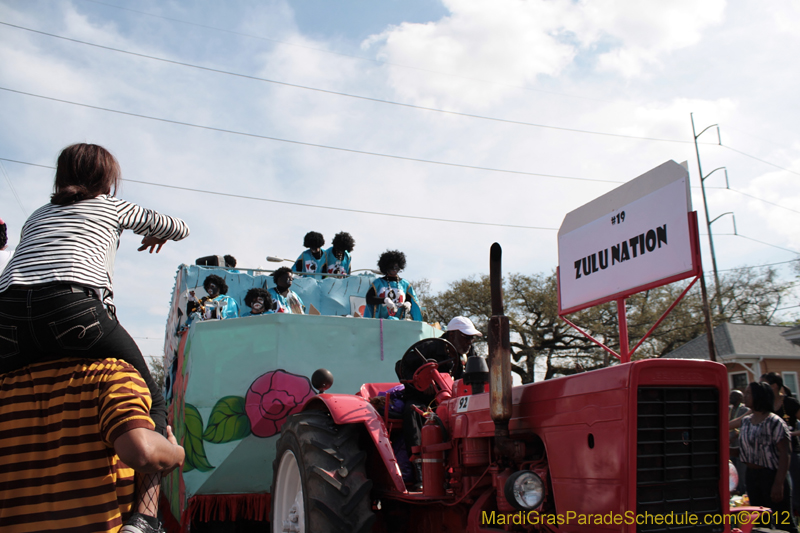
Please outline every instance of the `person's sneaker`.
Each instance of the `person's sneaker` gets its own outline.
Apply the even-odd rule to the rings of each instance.
[[[121,529],[119,533],[166,533],[160,522],[158,527],[154,527],[147,521],[141,513],[134,513]]]

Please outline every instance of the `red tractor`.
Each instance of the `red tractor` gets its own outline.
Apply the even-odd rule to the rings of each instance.
[[[433,392],[436,398],[422,430],[421,445],[413,449],[411,459],[421,465],[422,487],[406,485],[392,444],[402,438],[401,421],[392,416],[388,405],[377,410],[369,400],[398,383],[369,383],[354,395],[321,393],[308,400],[301,412],[291,416],[283,426],[274,464],[271,517],[272,531],[306,533],[552,531],[570,532],[671,531],[722,532],[731,530],[728,505],[727,380],[724,365],[707,361],[653,359],[633,362],[566,377],[514,387],[511,383],[508,319],[503,315],[500,270],[500,248],[494,245],[491,260],[492,300],[488,369],[484,359],[470,357],[463,378],[454,382],[434,361],[424,362],[404,385]],[[327,371],[315,374],[314,386],[323,392],[329,385],[322,377]]]

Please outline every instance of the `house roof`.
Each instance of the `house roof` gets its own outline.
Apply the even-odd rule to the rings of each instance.
[[[752,325],[724,323],[714,328],[714,335],[717,351],[721,358],[729,360],[733,359],[771,357],[782,358],[800,358],[800,347],[789,340],[782,334],[794,328],[784,326]],[[696,338],[664,356],[666,358],[709,359],[708,352],[707,335]]]
[[[800,339],[800,325],[798,325],[790,328],[786,331],[781,334],[789,340],[796,340]]]

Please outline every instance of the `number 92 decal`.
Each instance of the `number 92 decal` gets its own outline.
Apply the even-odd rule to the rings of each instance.
[[[470,396],[463,396],[458,399],[458,402],[456,412],[460,413],[468,411]]]

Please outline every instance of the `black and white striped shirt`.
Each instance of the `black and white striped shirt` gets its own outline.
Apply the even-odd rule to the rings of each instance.
[[[773,470],[778,470],[780,456],[777,447],[777,443],[782,440],[786,440],[789,447],[790,437],[790,430],[783,420],[774,413],[769,413],[763,421],[758,424],[752,424],[752,415],[747,416],[742,419],[739,436],[740,457],[741,461]]]
[[[12,285],[27,286],[55,282],[65,282],[102,290],[106,296],[103,301],[111,304],[112,281],[115,257],[122,231],[127,228],[139,235],[176,240],[181,240],[189,235],[189,228],[182,220],[164,215],[118,198],[107,195],[101,195],[95,198],[81,201],[65,206],[47,204],[33,213],[22,228],[21,240],[13,256],[0,277],[0,293]]]

